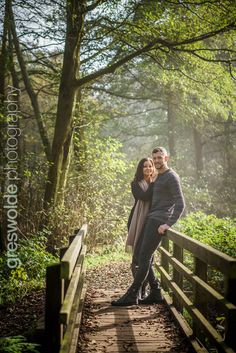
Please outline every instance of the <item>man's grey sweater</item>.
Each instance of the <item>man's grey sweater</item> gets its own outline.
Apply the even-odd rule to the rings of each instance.
[[[153,219],[160,221],[160,224],[166,224],[170,226],[177,222],[181,215],[184,209],[185,205],[183,194],[181,188],[179,177],[172,169],[168,169],[168,170],[161,174],[159,174],[156,180],[153,185],[153,189],[152,202],[150,210],[147,217]]]

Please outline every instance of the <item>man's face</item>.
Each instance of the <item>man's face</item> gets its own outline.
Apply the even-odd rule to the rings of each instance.
[[[168,156],[161,152],[157,152],[152,154],[152,158],[156,169],[159,170],[160,170],[166,166],[168,158]]]

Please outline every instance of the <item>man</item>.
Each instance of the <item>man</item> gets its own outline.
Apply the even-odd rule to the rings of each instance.
[[[153,185],[152,203],[147,218],[138,248],[138,254],[136,254],[138,261],[138,267],[134,277],[134,281],[128,290],[120,299],[111,302],[112,306],[122,306],[138,304],[138,300],[139,292],[147,276],[151,287],[149,296],[140,303],[146,304],[152,304],[150,303],[160,302],[161,298],[160,287],[158,282],[151,267],[151,260],[154,253],[161,241],[162,237],[165,233],[180,217],[185,207],[184,200],[178,175],[173,170],[169,168],[167,164],[169,157],[165,148],[161,147],[157,147],[152,152],[154,164],[158,172],[158,176]],[[149,198],[148,194],[144,197]]]

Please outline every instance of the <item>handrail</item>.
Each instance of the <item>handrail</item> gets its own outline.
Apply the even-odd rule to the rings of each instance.
[[[206,337],[219,352],[233,353],[236,348],[236,341],[235,337],[236,327],[236,259],[233,258],[215,249],[181,233],[170,229],[163,237],[161,246],[158,250],[161,256],[161,264],[157,268],[161,276],[161,283],[164,290],[164,296],[172,311],[178,321],[183,323],[183,316],[184,308],[189,314],[191,323],[184,322],[191,339],[195,338],[202,344],[194,346],[199,348],[199,352],[202,351],[202,346],[207,345]],[[208,283],[208,270],[211,268],[216,269],[221,273],[224,278],[224,293],[220,293]],[[211,313],[210,305],[222,315],[225,317],[225,325],[223,334],[218,331],[209,318]],[[184,263],[184,251],[186,250],[193,256],[194,262],[194,269],[192,272]],[[186,282],[188,286],[188,294],[186,291]],[[172,251],[170,251],[170,245],[172,245]],[[172,271],[169,270],[172,266]]]
[[[71,278],[70,283],[67,289],[66,293],[60,312],[60,322],[64,324],[68,324],[71,311],[73,303],[76,290],[78,286],[79,281],[80,281],[83,268],[83,262],[87,248],[85,244],[82,250],[78,261]]]
[[[67,279],[69,280],[70,279],[77,260],[78,256],[80,252],[84,236],[87,234],[87,224],[84,224],[78,232],[72,241],[72,242],[63,256],[61,260],[61,278]]]
[[[221,272],[233,278],[236,278],[236,260],[228,255],[221,252],[208,245],[204,244],[199,241],[177,231],[169,230],[167,233],[167,238],[177,245],[187,250],[201,260],[209,265],[213,266]]]
[[[81,317],[80,312],[82,312],[84,298],[86,291],[86,286],[84,282],[85,273],[86,269],[84,260],[86,252],[85,238],[87,233],[87,226],[85,223],[82,228],[69,238],[70,244],[68,247],[61,249],[61,262],[47,267],[46,282],[45,320],[45,346],[44,348],[47,353],[68,353],[75,341],[75,330],[78,339],[80,321]]]

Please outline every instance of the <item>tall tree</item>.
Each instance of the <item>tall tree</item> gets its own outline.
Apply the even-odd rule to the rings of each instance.
[[[219,47],[219,37],[225,37],[235,29],[235,4],[230,1],[225,5],[216,6],[215,1],[205,2],[192,2],[152,1],[148,2],[138,1],[128,1],[125,5],[115,0],[104,1],[68,0],[58,2],[52,6],[48,1],[45,6],[53,13],[44,18],[45,23],[49,22],[54,23],[60,22],[63,26],[48,27],[45,33],[49,43],[59,36],[61,40],[65,43],[59,89],[55,127],[53,138],[49,170],[44,199],[45,206],[54,205],[63,200],[63,191],[66,184],[66,169],[68,171],[74,124],[75,105],[77,101],[77,92],[107,74],[113,74],[119,68],[130,62],[134,65],[141,61],[135,58],[148,53],[154,57],[161,68],[168,64],[170,70],[175,69],[169,64],[172,57],[172,63],[183,60],[189,55],[205,60],[215,61],[223,60],[225,65],[231,66],[233,53],[232,46],[232,40],[227,40],[227,47]],[[15,45],[20,64],[20,54],[15,35]],[[20,66],[27,87],[27,82],[23,65]],[[40,30],[33,30],[36,38],[40,38]],[[37,15],[42,16],[42,12],[38,10]],[[23,6],[31,1],[23,1]],[[14,28],[11,29],[14,35]],[[218,58],[219,53],[223,54]]]

